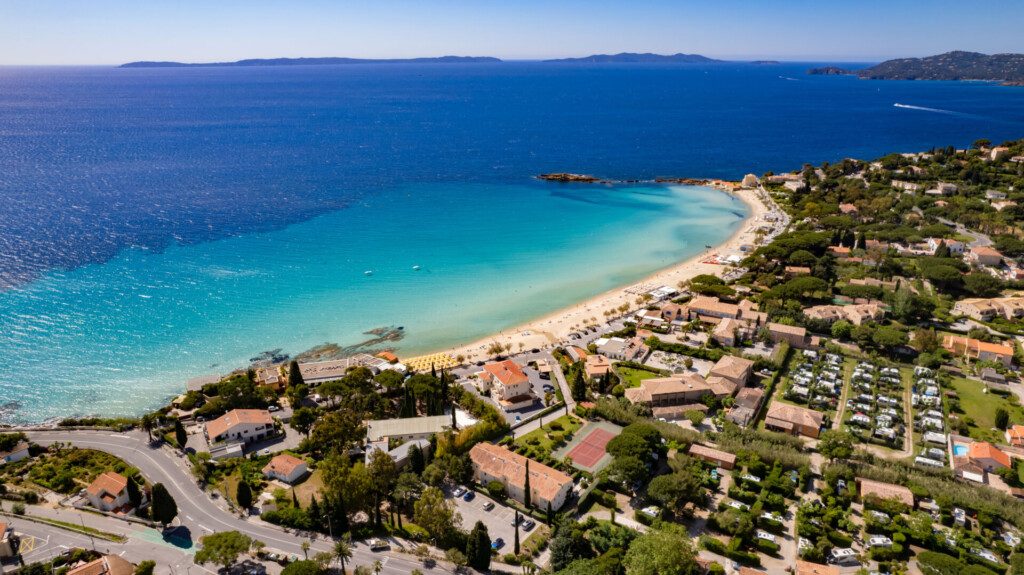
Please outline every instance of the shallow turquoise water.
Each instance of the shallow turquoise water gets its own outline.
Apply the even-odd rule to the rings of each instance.
[[[405,326],[406,338],[395,345],[405,355],[445,348],[511,327],[617,286],[627,284],[722,241],[733,233],[748,211],[744,203],[709,188],[650,185],[620,186],[569,185],[530,182],[520,185],[468,184],[423,184],[382,191],[353,206],[275,231],[254,233],[196,245],[173,246],[162,253],[128,249],[106,263],[48,274],[19,288],[0,294],[0,355],[6,359],[0,389],[5,401],[18,401],[17,410],[7,418],[22,422],[76,414],[133,414],[158,405],[181,390],[189,377],[231,370],[263,350],[281,348],[292,355],[324,342],[355,344],[367,339],[366,330],[383,326]]]

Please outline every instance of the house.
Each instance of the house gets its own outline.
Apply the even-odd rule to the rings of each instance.
[[[899,190],[912,192],[916,192],[921,190],[922,186],[919,184],[911,182],[898,180],[892,180],[890,185],[894,188]]]
[[[738,425],[745,427],[753,420],[760,408],[764,395],[764,390],[756,387],[744,387],[737,392],[733,406],[726,415],[727,419]]]
[[[730,453],[694,443],[690,447],[687,453],[691,456],[713,464],[722,469],[730,470],[735,467],[736,456]]]
[[[451,415],[438,415],[436,416],[429,416],[380,420],[371,420],[367,422],[367,441],[374,442],[387,440],[404,441],[426,439],[451,427]]]
[[[858,208],[854,204],[848,203],[843,203],[838,206],[840,211],[843,215],[858,214]]]
[[[817,438],[820,433],[824,417],[823,413],[810,409],[774,401],[770,406],[766,415],[765,424],[766,428],[795,435],[800,435],[811,438]]]
[[[504,411],[511,411],[527,407],[533,404],[536,398],[533,393],[529,380],[518,364],[509,359],[499,362],[494,362],[484,365],[483,371],[479,373],[480,379],[491,385],[491,396]]]
[[[1006,385],[1006,377],[994,369],[986,366],[980,373],[980,379],[986,383]]]
[[[710,320],[718,320],[722,318],[737,318],[742,314],[739,305],[722,302],[718,297],[700,296],[696,296],[684,305],[686,319],[699,319],[708,323],[715,323],[718,321],[707,321]]]
[[[1004,146],[996,146],[990,150],[988,155],[988,159],[993,162],[998,161],[1008,156],[1009,154],[1009,148]]]
[[[119,556],[110,554],[102,557],[93,561],[76,566],[67,571],[65,575],[133,575],[135,570],[135,565]]]
[[[1011,464],[1009,457],[1006,453],[996,447],[992,444],[987,442],[975,442],[970,444],[967,456],[970,462],[980,467],[988,472],[993,472],[1000,469],[1010,468]]]
[[[1015,447],[1024,447],[1024,425],[1016,424],[1006,430],[1005,435],[1008,445]]]
[[[932,255],[943,243],[949,250],[951,255],[962,255],[966,248],[966,243],[956,240],[940,238],[928,238],[926,241],[927,249]]]
[[[550,504],[551,509],[558,510],[565,504],[572,490],[573,480],[569,475],[538,462],[529,460],[525,457],[500,446],[488,443],[477,443],[470,451],[470,459],[472,464],[474,479],[483,486],[494,480],[504,484],[507,496],[521,503],[525,501],[526,474],[528,465],[529,475],[530,499],[532,505],[545,510]]]
[[[740,388],[746,385],[753,371],[754,362],[748,359],[729,355],[725,355],[717,361],[708,374],[709,381],[712,377],[719,377],[723,378],[729,382],[736,388]]]
[[[986,199],[991,200],[1002,200],[1006,199],[1007,193],[996,190],[986,190],[985,195]]]
[[[22,460],[30,456],[29,447],[29,443],[22,441],[13,446],[9,451],[0,451],[0,466]]]
[[[840,575],[840,569],[836,566],[819,564],[801,560],[797,560],[796,563],[794,575]]]
[[[1002,254],[993,248],[986,246],[977,246],[972,248],[971,249],[969,259],[983,266],[999,266],[1002,262]]]
[[[786,266],[784,269],[784,275],[788,278],[810,275],[812,270],[808,267],[804,266]]]
[[[758,187],[759,181],[755,174],[748,174],[743,177],[741,183],[742,187],[747,188],[754,188]]]
[[[86,489],[86,497],[92,506],[102,511],[110,512],[129,504],[128,485],[128,479],[114,471],[108,471],[99,475]]]
[[[971,359],[996,361],[1007,367],[1012,365],[1014,349],[1005,345],[986,342],[962,336],[947,335],[943,337],[942,347],[955,355],[960,355]]]
[[[803,310],[804,315],[808,318],[832,323],[838,320],[845,320],[858,326],[868,321],[876,321],[882,319],[885,314],[885,309],[877,303],[867,303],[865,304],[855,304],[843,306],[837,305],[822,305],[809,307]]]
[[[640,336],[627,339],[614,337],[609,339],[597,348],[598,353],[612,359],[620,361],[630,361],[641,362],[650,351]]]
[[[774,343],[778,343],[785,342],[796,348],[802,348],[807,347],[807,337],[806,328],[776,323],[768,323],[767,326],[770,340]]]
[[[360,367],[365,367],[375,373],[388,369],[405,373],[406,367],[400,364],[392,364],[387,358],[375,357],[365,353],[359,353],[350,357],[334,360],[311,362],[300,362],[298,366],[303,379],[304,383],[310,386],[316,386],[328,381],[341,380],[350,370]]]
[[[955,194],[958,190],[958,186],[955,184],[944,182],[938,182],[935,189],[937,189],[942,195],[946,195]]]
[[[914,507],[914,496],[910,489],[904,486],[872,480],[864,478],[857,478],[856,480],[859,490],[860,497],[862,501],[870,498],[893,500],[912,508]]]
[[[635,404],[644,404],[653,408],[660,407],[668,407],[701,402],[705,395],[711,395],[721,398],[731,395],[737,388],[730,382],[721,377],[706,380],[698,374],[692,373],[684,373],[661,378],[646,379],[637,387],[626,389],[625,394],[626,399]]]
[[[590,354],[585,358],[584,369],[586,374],[589,379],[597,379],[602,377],[610,371],[611,367],[611,363],[608,358],[599,354]]]
[[[308,473],[308,467],[305,461],[293,455],[285,453],[277,454],[262,470],[264,476],[270,479],[275,479],[288,484],[293,484]]]
[[[846,247],[841,245],[839,246],[831,246],[828,248],[829,252],[835,255],[839,259],[843,259],[848,258],[851,254],[851,248]]]
[[[722,345],[729,347],[736,347],[742,340],[750,338],[753,334],[746,324],[738,320],[730,318],[724,318],[715,327],[712,333],[711,337]]]
[[[209,443],[217,443],[223,441],[233,441],[246,444],[272,437],[275,433],[274,421],[270,414],[267,410],[255,409],[235,409],[214,420],[207,423],[205,427],[205,434]]]
[[[798,181],[787,181],[783,183],[784,188],[792,192],[798,192],[804,188],[805,184],[802,179]]]
[[[0,521],[0,559],[4,559],[14,557],[19,548],[19,539],[13,530],[12,526],[4,522]],[[1,571],[3,566],[0,566]]]
[[[416,439],[418,440],[407,441],[389,450],[389,442],[386,440],[369,443],[366,450],[364,460],[365,464],[369,465],[373,455],[377,451],[384,451],[392,458],[398,470],[403,469],[410,459],[411,451],[414,446],[419,448],[426,458],[431,452],[431,445],[429,440],[425,439]]]
[[[255,371],[255,375],[254,382],[260,386],[269,388],[279,392],[283,390],[287,384],[287,379],[282,373],[282,366],[278,365],[258,367]]]
[[[574,363],[585,360],[588,355],[587,351],[578,346],[570,345],[565,347],[566,353]]]

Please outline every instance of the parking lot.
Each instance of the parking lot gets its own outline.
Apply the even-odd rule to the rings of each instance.
[[[475,491],[472,500],[467,502],[461,497],[456,498],[449,492],[448,496],[454,500],[457,508],[463,519],[463,528],[470,531],[477,521],[481,521],[487,528],[492,542],[501,537],[506,544],[498,552],[502,554],[511,553],[514,539],[514,530],[512,523],[514,516],[514,510]],[[524,541],[531,531],[525,531],[521,526],[520,531],[520,542]],[[494,503],[494,508],[489,511],[484,510],[484,506],[489,502]]]

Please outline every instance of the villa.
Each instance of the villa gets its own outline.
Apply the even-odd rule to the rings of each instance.
[[[214,420],[207,423],[205,427],[205,433],[207,440],[211,444],[229,440],[247,444],[271,437],[274,433],[275,427],[273,418],[267,410],[255,409],[235,409]]]
[[[971,248],[969,259],[983,266],[997,266],[1001,265],[1003,257],[999,251],[987,246],[978,246]]]
[[[975,442],[970,444],[967,455],[970,462],[988,472],[992,472],[1011,467],[1011,461],[1007,454],[990,443],[986,442]]]
[[[67,575],[133,575],[136,566],[118,555],[110,554],[90,562],[84,563],[78,566],[73,567],[65,573]]]
[[[825,415],[820,412],[798,406],[773,401],[768,410],[765,421],[766,428],[795,435],[800,435],[814,439],[819,436]]]
[[[1005,435],[1008,444],[1014,447],[1024,447],[1024,425],[1016,424],[1006,430]]]
[[[877,303],[842,305],[822,305],[809,307],[803,310],[804,315],[810,318],[831,323],[838,320],[845,320],[857,326],[869,321],[877,321],[883,318],[885,314],[885,309]]]
[[[127,486],[129,480],[123,476],[113,471],[108,471],[99,475],[85,490],[86,497],[92,506],[102,511],[111,512],[128,504],[129,498]]]
[[[600,378],[607,374],[611,368],[611,363],[608,358],[599,354],[591,354],[586,357],[584,365],[584,369],[587,376],[591,380]]]
[[[726,415],[727,419],[738,425],[745,427],[753,420],[762,403],[764,395],[764,390],[757,387],[744,387],[737,392],[733,406]]]
[[[642,381],[639,387],[625,389],[625,396],[631,403],[648,405],[653,408],[660,407],[670,407],[693,403],[700,403],[706,394],[720,398],[729,396],[736,390],[736,386],[723,378],[705,379],[696,373],[683,373],[661,378],[653,378]]]
[[[557,510],[565,504],[572,490],[573,480],[569,475],[538,462],[530,460],[503,447],[488,443],[477,443],[470,451],[469,455],[472,463],[474,479],[481,485],[486,485],[492,481],[497,481],[504,484],[507,496],[521,503],[525,503],[526,471],[529,464],[530,503],[540,509],[546,509],[549,504],[552,510]]]
[[[942,347],[955,355],[977,360],[985,360],[996,361],[1008,368],[1012,365],[1014,349],[1005,345],[986,342],[962,336],[947,335],[943,337]]]
[[[729,355],[725,355],[712,367],[708,374],[708,381],[711,382],[712,378],[718,377],[723,379],[736,388],[740,388],[746,385],[753,371],[754,362],[748,359]]]
[[[979,321],[990,321],[998,316],[1010,320],[1024,318],[1024,297],[1006,297],[1004,298],[969,298],[957,301],[952,310],[954,314],[967,316]]]
[[[802,348],[807,347],[807,328],[776,323],[768,323],[767,327],[771,341],[775,343],[785,342],[796,348]]]
[[[304,476],[308,471],[307,463],[303,460],[293,455],[285,453],[282,453],[275,456],[262,470],[265,477],[278,480],[288,484],[293,484]]]
[[[634,337],[627,340],[622,338],[614,337],[604,341],[598,345],[598,353],[612,359],[620,361],[630,361],[641,362],[646,357],[650,350],[641,337]]]
[[[723,469],[730,470],[735,467],[736,455],[727,452],[694,443],[690,447],[688,454],[691,456],[713,464]]]
[[[512,411],[530,406],[537,399],[534,395],[528,378],[519,365],[511,360],[506,360],[499,362],[492,362],[483,366],[483,371],[478,374],[481,380],[490,386],[492,397],[504,411]]]

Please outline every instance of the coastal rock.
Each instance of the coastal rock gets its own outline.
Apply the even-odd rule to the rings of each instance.
[[[827,66],[823,67],[809,69],[807,73],[811,75],[853,75],[855,72],[834,66]]]
[[[599,182],[602,180],[593,176],[583,174],[563,173],[550,173],[546,174],[539,174],[538,179],[549,181],[567,182],[590,183]]]

